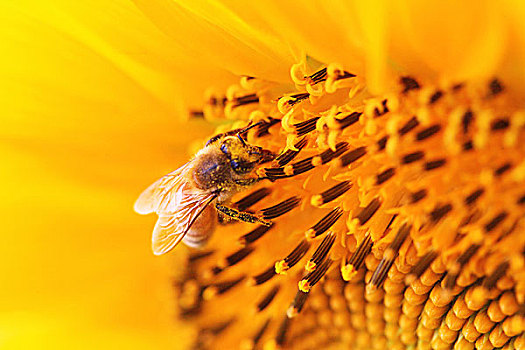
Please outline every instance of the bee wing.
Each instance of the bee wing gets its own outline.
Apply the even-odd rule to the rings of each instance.
[[[176,211],[170,214],[159,214],[159,218],[154,229],[152,239],[152,250],[155,255],[161,255],[166,253],[175,247],[185,235],[202,212],[217,196],[214,194],[199,194],[183,192],[183,196],[182,201]]]
[[[190,162],[189,162],[172,172],[164,176],[151,185],[145,190],[141,194],[134,204],[134,209],[137,213],[145,215],[154,212],[160,213],[161,212],[169,211],[170,206],[177,207],[177,201],[182,198],[178,198],[178,188],[184,185],[185,181],[184,175],[190,168]]]

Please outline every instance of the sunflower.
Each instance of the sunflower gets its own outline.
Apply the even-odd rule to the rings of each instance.
[[[221,2],[136,0],[133,5],[123,1],[44,5],[33,2],[1,5],[4,22],[22,31],[5,30],[2,71],[8,90],[2,94],[7,126],[2,151],[11,171],[3,182],[9,183],[7,229],[46,247],[44,277],[27,280],[42,259],[41,246],[32,249],[15,273],[7,274],[6,286],[20,280],[16,305],[33,300],[23,308],[14,306],[5,323],[50,336],[58,344],[69,344],[61,328],[82,334],[93,343],[146,345],[167,343],[171,328],[150,314],[155,298],[150,291],[121,288],[135,276],[170,281],[129,239],[143,236],[148,226],[127,212],[138,189],[159,174],[184,162],[183,148],[215,127],[217,133],[259,122],[246,136],[248,142],[275,151],[277,158],[257,171],[265,180],[233,198],[234,207],[259,214],[273,223],[270,227],[230,222],[219,228],[203,251],[190,251],[177,246],[175,290],[179,329],[187,324],[194,329],[194,348],[452,348],[523,348],[525,342],[523,309],[525,286],[523,217],[525,202],[523,127],[525,35],[522,26],[525,10],[521,2],[383,2]],[[186,125],[199,131],[190,136],[177,120],[177,115],[190,117]],[[25,242],[4,253],[5,260],[31,245]],[[37,299],[30,285],[47,285]],[[44,315],[53,315],[52,329],[45,325]],[[106,319],[108,306],[119,315]],[[66,321],[88,315],[81,324]],[[77,288],[56,288],[66,281]],[[120,267],[107,274],[107,264]],[[151,340],[160,328],[161,340]],[[112,334],[93,338],[86,334]]]

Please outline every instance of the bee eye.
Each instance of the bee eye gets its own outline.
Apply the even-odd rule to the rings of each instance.
[[[246,172],[250,171],[253,167],[253,165],[252,163],[242,162],[244,161],[231,160],[230,163],[231,166],[234,171],[240,173]]]
[[[236,171],[242,170],[242,166],[241,162],[239,162],[235,160],[231,160],[230,163],[231,167]]]
[[[228,147],[229,146],[225,143],[222,143],[220,147],[220,150],[225,154],[229,156],[230,154]]]

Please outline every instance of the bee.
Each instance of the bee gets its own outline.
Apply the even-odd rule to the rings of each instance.
[[[158,217],[152,236],[152,247],[154,255],[162,255],[173,249],[181,240],[188,246],[197,248],[204,245],[215,229],[218,219],[218,211],[227,216],[241,221],[266,225],[271,223],[253,214],[242,212],[224,205],[235,193],[250,186],[263,179],[255,174],[254,170],[257,165],[273,160],[276,156],[270,151],[247,143],[241,135],[261,123],[257,123],[243,128],[214,136],[206,144],[189,162],[150,185],[139,197],[135,203],[134,210],[140,214],[156,213]]]

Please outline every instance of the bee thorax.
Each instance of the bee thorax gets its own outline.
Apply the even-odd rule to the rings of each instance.
[[[212,190],[219,189],[227,183],[229,178],[231,178],[231,168],[229,165],[229,160],[222,154],[213,152],[203,154],[195,159],[196,164],[194,165],[193,178],[197,187],[203,190]]]

